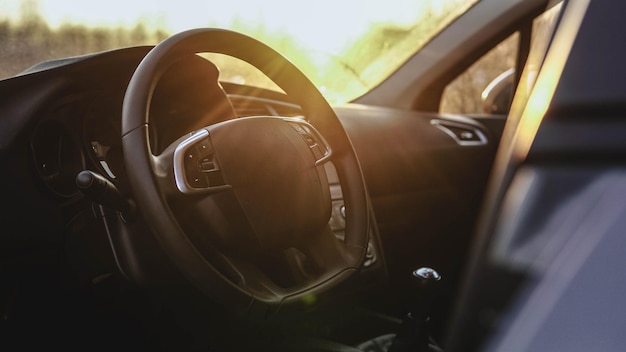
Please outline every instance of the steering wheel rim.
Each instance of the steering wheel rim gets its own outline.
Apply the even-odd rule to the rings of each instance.
[[[174,35],[153,48],[140,63],[129,83],[124,100],[122,118],[122,143],[129,182],[139,209],[163,249],[190,282],[213,300],[238,311],[265,316],[284,308],[301,307],[332,293],[334,288],[358,271],[364,260],[370,230],[369,207],[363,176],[356,155],[348,137],[333,110],[312,83],[293,64],[269,47],[254,39],[232,31],[208,28],[191,30]],[[234,264],[232,258],[222,258],[240,279],[235,279],[206,258],[206,251],[199,249],[197,243],[191,240],[170,203],[175,183],[173,151],[179,145],[180,140],[161,155],[154,155],[150,145],[150,103],[158,80],[170,65],[186,55],[206,52],[225,54],[250,63],[270,78],[301,106],[312,128],[327,140],[333,152],[332,161],[338,173],[346,206],[345,242],[335,243],[323,234],[316,242],[317,250],[322,249],[331,260],[339,263],[309,282],[288,288],[275,286],[249,272],[247,264]],[[222,253],[212,248],[211,252],[217,255]]]

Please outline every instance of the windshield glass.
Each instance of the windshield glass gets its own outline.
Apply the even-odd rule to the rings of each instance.
[[[377,85],[393,72],[430,39],[478,0],[322,0],[303,2],[287,0],[240,1],[178,0],[174,1],[138,0],[81,1],[69,0],[0,0],[0,78],[10,77],[39,62],[63,57],[74,56],[133,45],[156,44],[170,35],[187,29],[199,27],[215,27],[232,29],[256,38],[276,49],[297,65],[332,103],[342,103],[350,101]],[[274,88],[271,84],[258,81],[256,73],[247,72],[244,67],[244,72],[222,71],[221,80]]]

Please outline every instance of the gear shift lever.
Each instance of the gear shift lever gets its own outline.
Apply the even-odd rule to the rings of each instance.
[[[427,267],[422,267],[412,272],[411,279],[411,285],[415,295],[416,301],[414,301],[412,309],[409,313],[415,319],[428,320],[429,310],[438,292],[438,288],[441,278],[438,272],[431,268]]]
[[[411,306],[410,310],[404,318],[401,325],[400,330],[394,339],[388,352],[421,351],[429,351],[429,331],[428,327],[429,317],[429,309],[435,298],[441,277],[433,268],[423,267],[412,272],[411,279],[411,289],[414,293],[416,297]]]

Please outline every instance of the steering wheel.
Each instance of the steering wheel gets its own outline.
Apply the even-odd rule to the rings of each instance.
[[[333,110],[311,82],[293,64],[269,47],[254,39],[232,31],[213,29],[196,29],[174,35],[153,48],[138,66],[128,86],[123,105],[122,124],[122,144],[129,183],[139,210],[163,249],[186,278],[214,301],[250,315],[259,314],[267,316],[284,309],[305,307],[330,295],[362,266],[366,251],[370,224],[368,201],[361,169],[350,141]],[[246,61],[262,71],[302,107],[307,119],[279,117],[249,117],[220,122],[183,136],[156,156],[151,148],[150,105],[158,79],[171,65],[186,56],[204,52],[225,54]],[[345,240],[337,239],[329,229],[331,202],[324,164],[331,161],[335,167],[342,187],[346,211]]]

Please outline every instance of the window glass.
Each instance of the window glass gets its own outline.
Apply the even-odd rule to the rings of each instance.
[[[484,114],[507,114],[512,101],[515,72],[519,43],[519,33],[514,33],[478,60],[445,88],[439,110],[444,113],[469,114],[477,113]],[[532,25],[531,44],[530,53],[521,80],[520,89],[516,92],[520,97],[519,101],[526,101],[527,96],[535,81],[538,70],[542,63],[553,31],[562,7],[562,1],[535,18]]]
[[[479,0],[319,0],[312,2],[301,2],[289,0],[235,0],[218,2],[202,0],[146,1],[110,0],[106,1],[84,0],[0,0],[0,75],[0,79],[14,75],[41,61],[85,54],[127,46],[156,44],[168,36],[190,28],[209,27],[232,29],[261,40],[285,56],[307,75],[331,103],[346,103],[365,93],[388,77],[438,33],[473,6]],[[254,71],[237,71],[224,70],[220,80],[256,84],[272,89],[276,87],[271,84],[266,85]]]
[[[468,114],[477,113],[506,113],[497,106],[509,106],[512,96],[512,86],[517,58],[519,45],[519,33],[516,32],[500,43],[484,55],[448,85],[444,90],[439,110],[444,113]],[[489,94],[490,100],[485,100]]]

